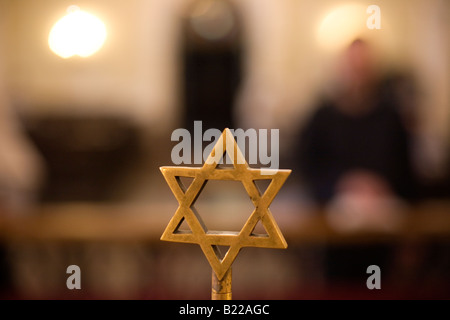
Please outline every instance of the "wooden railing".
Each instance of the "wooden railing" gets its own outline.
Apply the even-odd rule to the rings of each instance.
[[[170,201],[159,203],[142,205],[118,204],[70,203],[41,205],[28,212],[19,215],[5,214],[0,217],[0,239],[4,241],[96,241],[100,240],[111,241],[132,241],[153,242],[158,241],[165,227],[176,209],[176,204]],[[331,227],[323,213],[319,211],[313,211],[287,204],[277,207],[276,211],[272,210],[277,221],[283,233],[290,244],[299,244],[324,241],[339,242],[389,241],[423,239],[450,239],[450,202],[426,202],[403,210],[401,222],[394,228],[387,230],[370,230],[364,229],[347,232],[341,232]],[[229,219],[235,219],[231,214]]]

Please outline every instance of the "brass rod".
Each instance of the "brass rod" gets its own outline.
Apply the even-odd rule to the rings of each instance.
[[[212,274],[212,292],[211,299],[214,300],[232,300],[232,272],[231,267],[230,267],[225,274],[222,279],[219,280],[213,269]]]

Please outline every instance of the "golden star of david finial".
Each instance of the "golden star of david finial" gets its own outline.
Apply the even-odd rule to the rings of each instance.
[[[179,206],[162,235],[160,240],[198,244],[209,262],[213,270],[213,298],[214,296],[214,275],[221,291],[221,282],[228,283],[231,289],[231,266],[241,249],[245,247],[287,248],[287,244],[269,209],[271,203],[289,175],[292,170],[255,169],[249,167],[230,130],[225,128],[202,167],[161,167],[160,169],[171,190],[178,201]],[[241,181],[255,208],[239,232],[208,230],[200,215],[195,211],[194,204],[208,180],[222,180]],[[233,162],[233,168],[217,168],[226,153]],[[271,179],[271,181],[265,192],[261,193],[254,181]],[[268,234],[258,234],[254,233],[255,228],[260,220]],[[187,189],[181,182],[180,177],[189,177],[194,179]],[[219,246],[230,247],[222,259],[219,253]],[[181,230],[180,227],[185,220],[191,230]],[[231,299],[231,291],[227,297]]]

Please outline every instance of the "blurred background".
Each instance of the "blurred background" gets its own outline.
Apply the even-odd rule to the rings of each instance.
[[[182,127],[192,130],[193,120],[202,120],[203,128],[263,128],[280,130],[280,167],[294,170],[270,208],[289,244],[288,250],[244,248],[233,265],[233,294],[236,299],[305,299],[450,298],[450,3],[444,0],[352,1],[320,0],[226,0],[132,0],[128,1],[0,0],[0,297],[7,299],[210,299],[211,270],[198,245],[160,242],[159,238],[178,206],[158,167],[171,164],[172,130]],[[210,181],[195,205],[210,227],[239,230],[254,207],[238,183]],[[66,268],[73,264],[80,266],[82,290],[68,290]],[[368,265],[381,267],[381,290],[369,290],[366,285]]]

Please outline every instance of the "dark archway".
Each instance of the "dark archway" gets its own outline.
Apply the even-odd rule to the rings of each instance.
[[[235,8],[229,1],[221,0],[202,0],[194,2],[189,8],[183,20],[182,29],[182,73],[183,103],[185,110],[183,126],[192,132],[194,121],[199,120],[203,121],[203,130],[210,128],[216,128],[222,131],[225,127],[234,128],[233,117],[233,106],[242,75],[242,42],[241,21]]]

